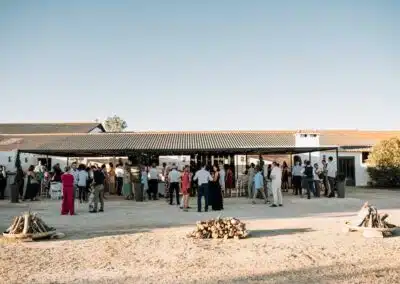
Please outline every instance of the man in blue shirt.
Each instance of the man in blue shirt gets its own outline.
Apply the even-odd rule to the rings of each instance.
[[[252,204],[256,204],[256,199],[258,191],[259,192],[261,193],[265,201],[265,205],[267,202],[267,198],[264,191],[264,178],[262,174],[262,172],[259,166],[257,166],[255,170],[254,182],[254,186],[255,190],[254,192]]]

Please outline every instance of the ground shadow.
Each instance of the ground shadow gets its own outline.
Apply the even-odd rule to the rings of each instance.
[[[250,233],[250,237],[252,238],[256,238],[269,237],[283,235],[289,235],[302,233],[313,232],[314,230],[310,228],[292,228],[290,229],[285,229],[265,230],[251,230]]]
[[[276,272],[249,275],[245,277],[218,278],[203,280],[202,279],[190,280],[184,279],[187,277],[178,277],[172,281],[164,280],[163,283],[186,284],[198,283],[217,284],[245,283],[280,284],[290,284],[294,283],[299,284],[326,283],[399,283],[400,279],[398,273],[400,266],[396,265],[389,267],[382,268],[376,267],[376,263],[370,262],[361,263],[342,263],[326,266],[317,265],[311,268],[293,269],[287,269],[282,271]],[[98,279],[95,280],[85,279],[85,283],[91,284],[108,283],[120,284],[125,283],[143,283],[143,277],[136,275],[135,276],[119,277],[112,277],[100,280]],[[154,279],[149,278],[147,283],[156,283]]]
[[[400,277],[396,276],[400,266],[381,268],[370,268],[368,269],[360,267],[362,265],[348,264],[338,264],[340,265],[324,266],[317,266],[314,268],[309,268],[297,270],[285,270],[280,272],[257,275],[244,278],[245,277],[234,278],[227,281],[223,280],[224,281],[219,280],[211,283],[272,283],[276,284],[299,283],[398,283]],[[371,262],[365,266],[372,266]]]

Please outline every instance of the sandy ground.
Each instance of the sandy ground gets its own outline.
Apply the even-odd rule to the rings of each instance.
[[[194,240],[186,238],[186,234],[191,231],[196,220],[217,217],[218,213],[181,212],[176,206],[169,206],[164,201],[141,203],[130,201],[108,200],[105,214],[88,214],[85,208],[79,208],[79,216],[59,216],[59,203],[50,201],[13,205],[6,202],[0,203],[0,229],[5,230],[13,216],[30,208],[40,213],[45,221],[67,235],[64,240],[22,243],[0,239],[0,283],[400,283],[400,236],[381,239],[365,239],[358,233],[342,233],[343,222],[353,217],[365,200],[369,200],[384,211],[391,214],[390,221],[400,225],[400,192],[356,189],[352,191],[347,199],[328,199],[324,198],[311,200],[300,199],[289,195],[285,196],[285,206],[281,208],[269,208],[262,204],[252,205],[245,199],[227,199],[223,216],[236,216],[246,222],[253,237],[243,240]]]

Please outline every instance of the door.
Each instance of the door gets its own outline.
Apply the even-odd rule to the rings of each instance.
[[[346,181],[346,185],[349,186],[355,186],[356,182],[355,177],[355,157],[339,157],[339,173],[343,173],[345,175]]]

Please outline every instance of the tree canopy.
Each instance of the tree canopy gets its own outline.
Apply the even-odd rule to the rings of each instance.
[[[109,132],[121,132],[125,130],[128,126],[125,120],[116,115],[109,117],[105,120],[103,124],[105,129]]]
[[[396,137],[384,140],[377,144],[373,147],[368,159],[369,165],[373,167],[384,168],[400,168],[400,139]]]

